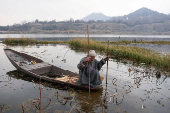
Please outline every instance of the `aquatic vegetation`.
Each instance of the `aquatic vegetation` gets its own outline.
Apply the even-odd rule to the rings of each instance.
[[[169,69],[170,65],[170,54],[162,55],[158,53],[153,52],[153,51],[137,47],[129,47],[125,45],[111,45],[108,50],[110,55],[119,58],[124,58],[140,63],[144,63],[150,65],[156,66]],[[65,41],[38,41],[32,38],[24,38],[23,36],[20,38],[11,38],[9,37],[4,40],[3,43],[9,45],[13,44],[15,45],[19,44],[22,45],[27,44],[25,45],[32,44],[52,44],[65,43],[69,43],[71,47],[80,48],[88,48],[88,46],[87,39],[83,38],[77,38],[73,40]],[[108,42],[102,42],[90,40],[89,45],[91,50],[92,49],[106,52],[107,51],[107,47],[106,43]],[[133,40],[135,41],[131,41],[121,40],[123,41],[114,42],[110,42],[111,44],[118,43],[123,43],[127,44],[132,43],[144,43],[161,44],[169,44],[170,42],[168,41],[139,41]]]
[[[127,40],[122,40],[118,41],[112,41],[109,43],[114,44],[125,44],[138,43],[142,43],[155,44],[170,44],[170,41],[142,41],[144,40],[139,41],[135,40],[131,41]],[[105,43],[104,41],[103,43]]]
[[[9,37],[4,40],[3,43],[6,44],[24,44],[22,43],[28,44],[32,44],[37,42],[37,41],[31,38],[24,38],[22,35],[21,38],[13,38]]]
[[[31,44],[29,45],[36,44],[53,44],[64,43],[68,43],[65,41],[38,41],[32,38],[26,38],[22,36],[19,38],[13,38],[9,37],[5,39],[2,43],[9,45],[12,45],[10,44],[14,45],[21,44],[19,45],[24,45],[27,44],[25,45]]]
[[[4,103],[0,102],[0,113],[5,112],[6,112],[12,108],[12,106],[6,106]]]
[[[155,66],[169,69],[170,65],[170,54],[164,55],[154,52],[153,51],[142,48],[137,47],[133,47],[122,45],[110,45],[108,50],[109,52],[109,56],[114,56],[118,58],[123,58],[134,61],[140,63],[144,63],[148,65],[152,65]],[[78,38],[77,39],[71,40],[68,42],[71,47],[77,48],[81,48],[86,49],[88,46],[87,39],[81,38],[83,39]],[[102,51],[107,52],[107,45],[103,43],[96,41],[90,40],[89,44],[89,48],[92,49]]]

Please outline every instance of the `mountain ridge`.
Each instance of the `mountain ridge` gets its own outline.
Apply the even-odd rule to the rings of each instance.
[[[92,13],[88,15],[81,19],[81,20],[85,21],[94,20],[95,21],[100,20],[105,21],[110,19],[112,17],[107,16],[102,13]]]
[[[100,20],[104,21],[115,20],[120,20],[120,19],[122,20],[133,19],[131,20],[135,19],[150,18],[166,18],[169,16],[163,13],[160,13],[156,11],[154,11],[146,7],[143,7],[133,12],[126,15],[120,16],[115,16],[111,17],[107,16],[102,13],[92,13],[88,15],[81,19],[81,20],[86,21],[93,21],[91,20],[95,21]]]
[[[0,33],[4,34],[5,33],[11,33],[18,34],[16,33],[23,34],[21,33],[27,34],[25,33],[32,34],[46,34],[50,33],[48,34],[72,33],[81,34],[86,32],[87,30],[87,25],[89,25],[89,32],[93,34],[128,34],[157,35],[170,35],[170,15],[168,15],[151,10],[147,8],[141,8],[127,15],[116,17],[109,18],[109,20],[103,21],[105,20],[100,20],[103,18],[96,19],[96,21],[94,20],[85,21],[81,20],[75,20],[71,18],[70,20],[57,22],[55,20],[49,21],[39,21],[37,18],[36,20],[32,22],[28,22],[19,24],[15,24],[11,26],[0,26]],[[103,17],[107,17],[104,19],[108,19],[108,18],[108,17],[101,13],[96,14]]]

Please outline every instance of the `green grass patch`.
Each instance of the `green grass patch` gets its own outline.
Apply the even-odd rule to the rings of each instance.
[[[9,45],[17,45],[18,44],[23,45],[27,45],[32,44],[30,45],[35,44],[54,44],[63,43],[67,43],[67,41],[38,41],[32,38],[24,38],[23,36],[20,38],[11,38],[9,37],[5,39],[2,43]]]
[[[114,44],[125,44],[138,43],[142,43],[155,44],[170,44],[170,41],[141,41],[143,40],[139,41],[133,40],[134,41],[122,40],[120,41],[112,41],[109,43]],[[102,42],[105,43],[107,42]]]
[[[110,45],[109,48],[109,54],[110,56],[114,56],[120,58],[126,58],[126,59],[134,61],[140,63],[144,63],[148,65],[151,65],[160,67],[169,69],[170,67],[170,54],[166,55],[162,55],[158,53],[153,52],[153,51],[142,48],[136,47],[132,47],[123,45]],[[87,39],[83,39],[77,38],[78,39],[71,40],[68,42],[71,47],[78,48],[83,48],[87,49],[88,48],[88,44]],[[91,40],[89,42],[89,48],[91,49],[103,51],[106,53],[107,51],[107,44]]]

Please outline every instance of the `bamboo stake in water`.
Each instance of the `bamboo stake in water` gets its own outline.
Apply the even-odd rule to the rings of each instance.
[[[102,113],[104,113],[103,104],[103,99],[101,97],[102,107]]]
[[[106,79],[106,83],[107,85],[107,81],[108,71],[108,59],[107,61],[107,66]],[[108,53],[109,45],[109,41],[108,39],[107,50],[107,56],[108,58]]]
[[[22,104],[22,109],[23,113],[24,113],[24,106]]]
[[[40,81],[39,85],[40,89],[40,113],[41,113],[41,108],[42,104],[41,97],[41,75],[40,77]]]
[[[88,40],[88,58],[89,56],[89,28],[87,24],[87,28]],[[90,95],[90,62],[88,63],[89,71],[89,97]]]

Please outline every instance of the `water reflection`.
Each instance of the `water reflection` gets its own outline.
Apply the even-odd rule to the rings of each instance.
[[[78,95],[76,95],[76,99],[78,102],[78,104],[80,108],[77,108],[84,112],[94,111],[98,108],[97,107],[101,106],[100,105],[102,93],[102,90],[100,90],[96,92],[91,92],[90,94],[90,98],[88,92],[86,91],[87,92],[81,91],[83,92],[79,92],[75,93]]]
[[[88,95],[89,95],[87,91],[82,91],[71,88],[68,86],[62,86],[55,84],[48,83],[44,81],[42,81],[42,85],[43,85],[42,89],[44,90],[46,89],[45,87],[55,88],[56,92],[52,94],[48,94],[53,96],[42,97],[42,101],[43,105],[42,110],[44,110],[46,111],[51,105],[52,98],[55,98],[57,101],[57,105],[60,104],[63,106],[69,106],[73,109],[69,109],[73,111],[87,112],[91,111],[95,111],[100,104],[101,101],[100,100],[101,97],[103,92],[104,91],[100,90],[96,92],[91,92],[90,98]],[[7,72],[6,74],[13,78],[17,79],[21,79],[25,81],[33,82],[34,83],[34,88],[39,87],[38,85],[35,85],[39,83],[38,79],[31,77],[17,70],[15,70],[13,71]],[[30,99],[25,102],[19,107],[23,110],[28,111],[26,110],[35,111],[36,109],[39,110],[40,108],[39,102],[40,104],[39,98],[35,98],[37,99]],[[49,93],[50,93],[50,91],[46,92]]]
[[[14,71],[10,71],[6,73],[11,79],[12,76],[12,78],[25,80],[26,81],[30,81],[31,82],[33,78],[32,77],[28,77],[28,75],[24,73],[21,73],[23,72],[16,70],[12,70]],[[37,80],[37,82],[38,82],[38,81]]]

